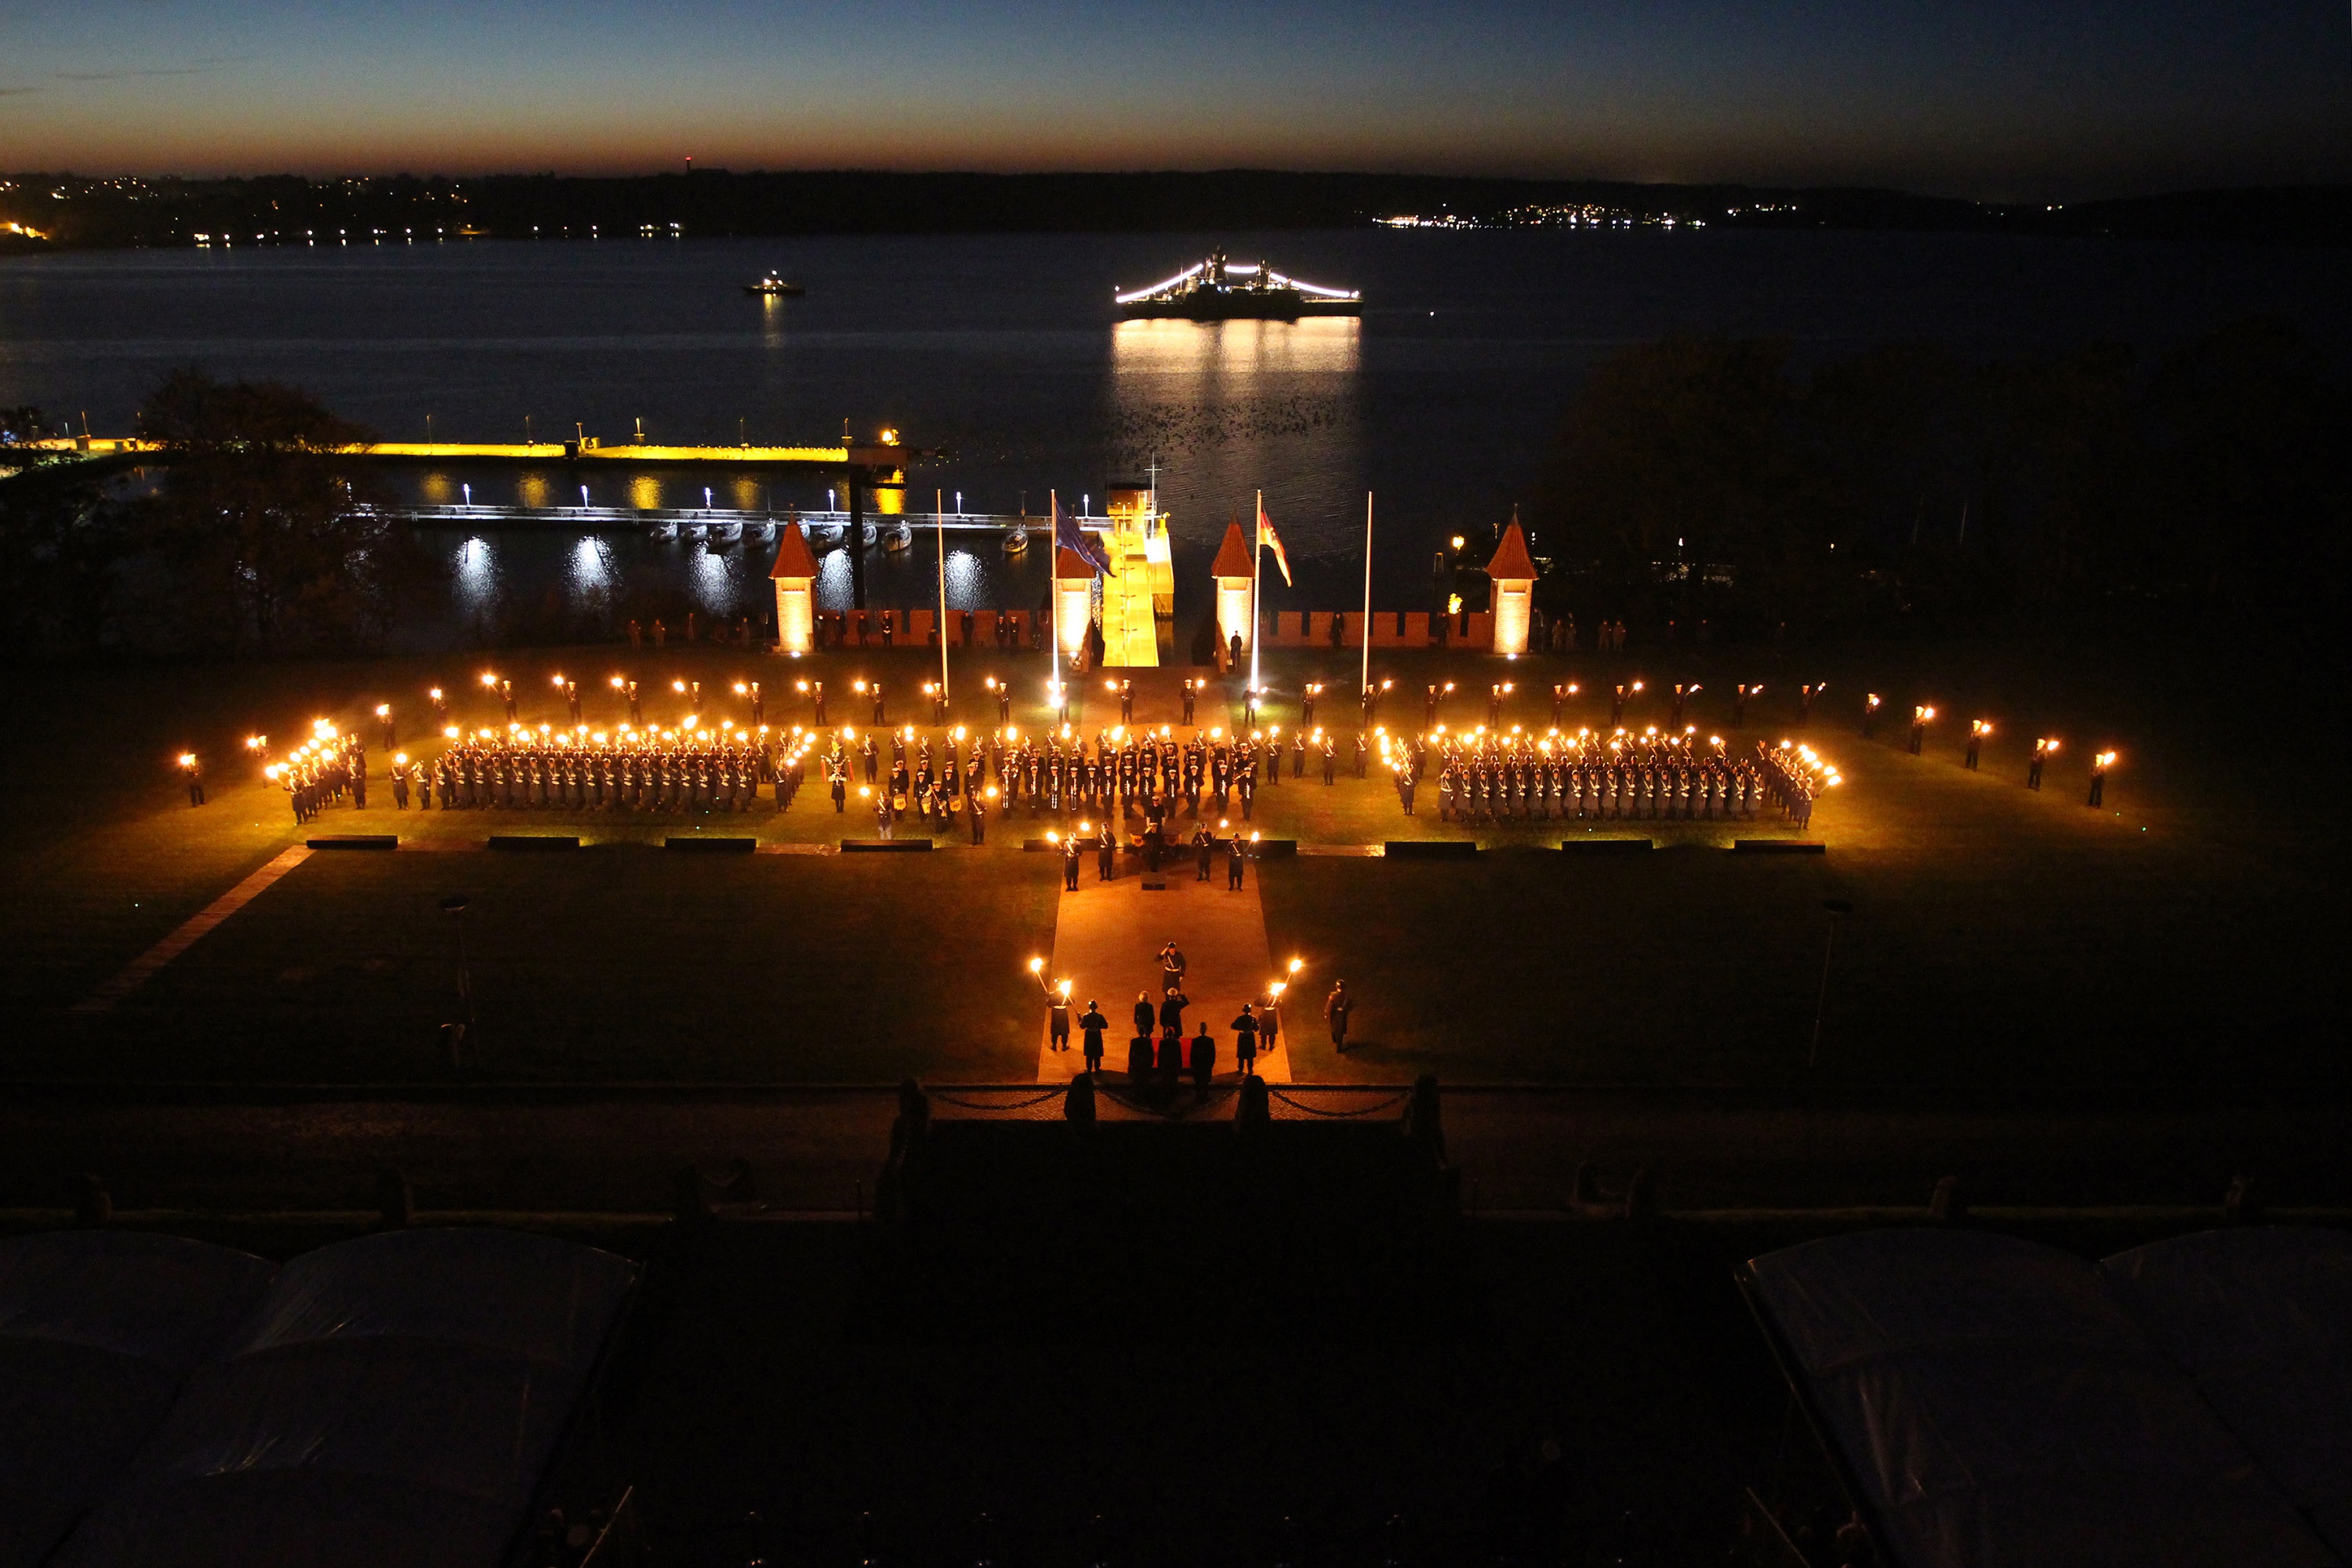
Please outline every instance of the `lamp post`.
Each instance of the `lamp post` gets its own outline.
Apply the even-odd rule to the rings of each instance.
[[[463,1023],[451,1026],[450,1051],[452,1068],[458,1067],[463,1041],[475,1028],[475,1011],[472,998],[466,938],[466,917],[470,902],[469,895],[457,894],[445,897],[439,900],[439,909],[455,919],[457,934],[457,990],[465,1015]]]
[[[1853,915],[1853,906],[1848,900],[1833,899],[1823,900],[1823,908],[1829,918],[1822,972],[1817,999],[1816,1014],[1808,1060],[1809,1071],[1816,1068],[1822,1031],[1835,934],[1840,918]]]

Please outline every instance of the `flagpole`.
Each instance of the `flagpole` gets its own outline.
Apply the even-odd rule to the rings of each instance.
[[[941,697],[943,704],[950,700],[948,639],[944,581],[943,491],[935,490],[935,527],[939,554],[939,611],[937,623],[941,656]]]
[[[1248,691],[1252,696],[1257,691],[1259,678],[1259,645],[1261,638],[1260,591],[1262,553],[1264,542],[1263,490],[1256,491],[1255,510],[1253,521],[1253,562],[1250,638],[1251,665]]]
[[[1052,656],[1049,694],[1058,714],[1061,691],[1060,658],[1058,626],[1058,588],[1059,519],[1057,491],[1049,491],[1050,539],[1048,554],[1049,567],[1049,613]]]
[[[1362,667],[1361,688],[1367,693],[1370,690],[1369,679],[1369,658],[1371,642],[1371,553],[1373,518],[1373,493],[1368,489],[1364,588],[1364,605],[1362,626]]]

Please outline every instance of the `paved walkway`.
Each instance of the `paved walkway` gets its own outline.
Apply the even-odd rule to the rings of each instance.
[[[289,847],[190,919],[72,1008],[75,1013],[90,1014],[109,1011],[165,965],[308,858],[312,851],[303,845]]]
[[[1146,890],[1139,862],[1122,858],[1122,876],[1108,884],[1096,881],[1092,855],[1087,858],[1079,891],[1060,897],[1053,953],[1047,976],[1072,979],[1074,1019],[1093,998],[1112,1024],[1106,1038],[1106,1069],[1123,1079],[1137,993],[1145,992],[1156,1005],[1160,996],[1158,952],[1172,938],[1187,959],[1185,1032],[1188,1039],[1205,1019],[1217,1043],[1217,1078],[1229,1081],[1237,1078],[1231,1023],[1245,1002],[1257,1003],[1276,973],[1268,948],[1254,863],[1243,890],[1227,890],[1223,858],[1214,860],[1212,881],[1198,883],[1190,854],[1164,872],[1164,890]],[[1041,1017],[1038,1082],[1066,1082],[1083,1069],[1082,1037],[1074,1027],[1071,1049],[1055,1053]],[[1292,1082],[1287,1038],[1257,1060],[1259,1075],[1271,1082]]]

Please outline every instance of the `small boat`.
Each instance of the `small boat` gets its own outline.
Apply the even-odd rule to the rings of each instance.
[[[1025,528],[1016,528],[1006,534],[1003,543],[1003,551],[1009,555],[1016,555],[1025,552],[1030,544],[1029,533]]]
[[[764,297],[796,298],[804,295],[805,289],[802,284],[784,279],[771,272],[757,282],[743,285],[744,291],[749,295]]]
[[[879,542],[881,549],[887,552],[898,552],[908,549],[912,542],[911,529],[905,524],[882,529]]]

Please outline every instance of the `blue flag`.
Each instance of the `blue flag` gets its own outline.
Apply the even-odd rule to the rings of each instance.
[[[1073,515],[1061,512],[1056,496],[1052,502],[1055,540],[1057,550],[1067,550],[1093,566],[1097,574],[1108,574],[1112,569],[1110,558],[1101,543],[1079,525]]]

